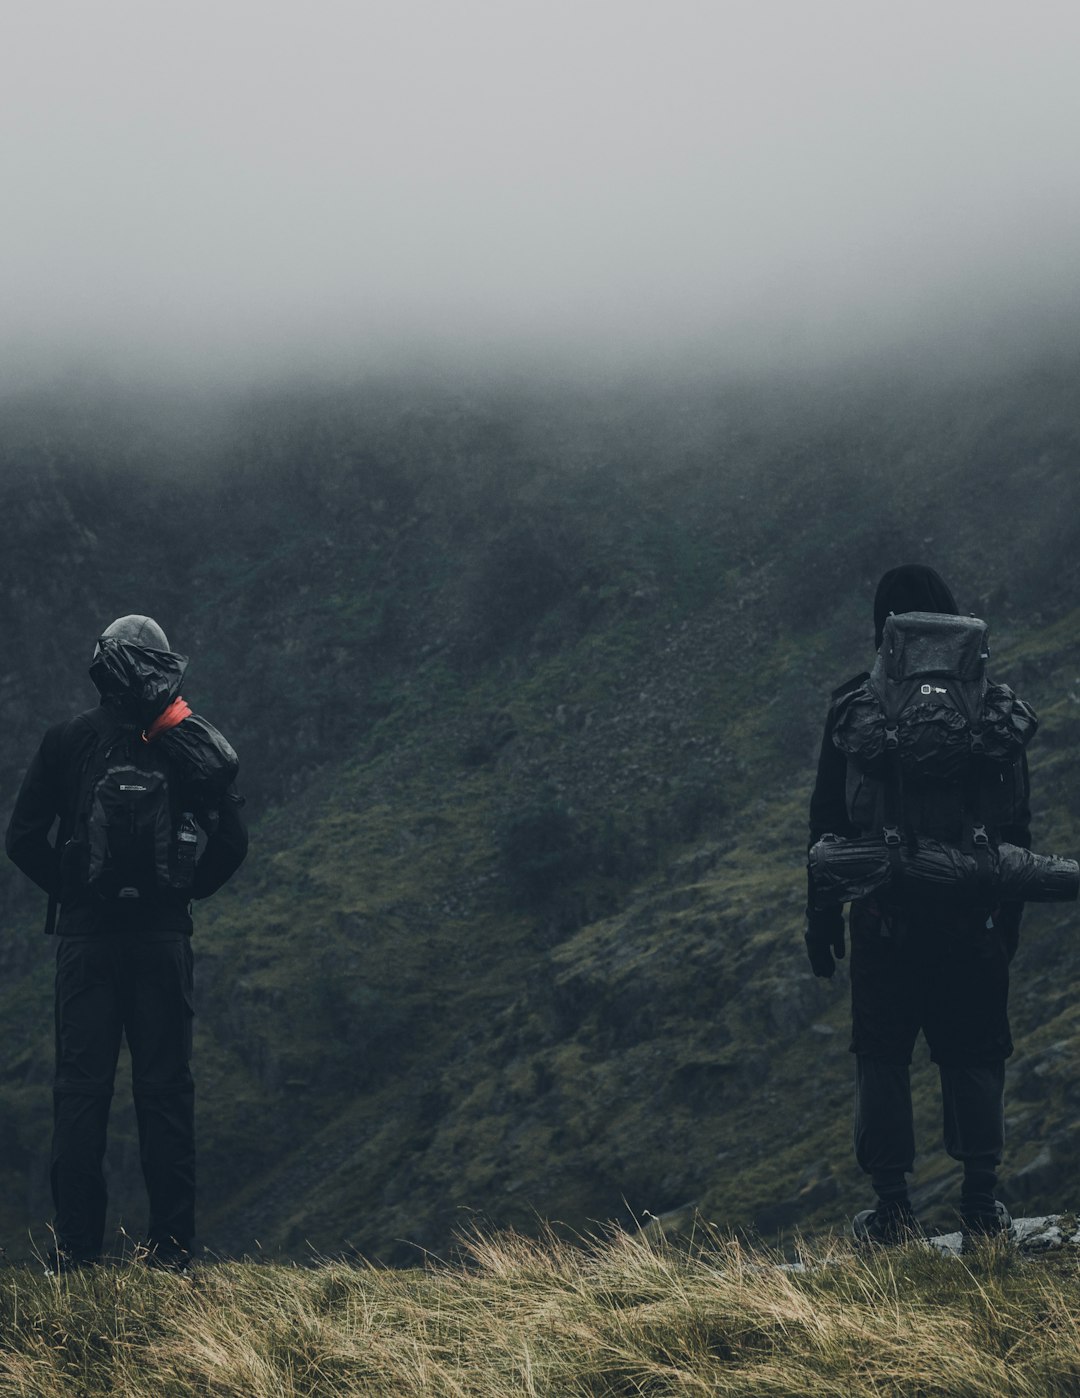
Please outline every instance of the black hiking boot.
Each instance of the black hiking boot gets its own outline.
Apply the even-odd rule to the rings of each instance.
[[[901,1202],[879,1203],[876,1208],[861,1211],[853,1218],[852,1229],[856,1245],[861,1247],[892,1246],[902,1245],[925,1238],[924,1231],[907,1200]]]
[[[192,1265],[193,1259],[191,1251],[173,1240],[148,1245],[140,1258],[144,1265],[152,1270],[165,1271],[180,1275],[186,1274]]]
[[[986,1203],[970,1204],[961,1203],[960,1215],[962,1235],[962,1250],[966,1251],[980,1241],[993,1238],[1006,1238],[1011,1235],[1012,1225],[1011,1217],[1006,1207],[1001,1201],[995,1199]]]
[[[44,1257],[44,1274],[49,1277],[57,1278],[100,1266],[102,1260],[100,1254],[88,1255],[78,1254],[62,1248],[53,1248]]]

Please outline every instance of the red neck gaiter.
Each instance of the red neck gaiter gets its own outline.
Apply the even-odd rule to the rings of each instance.
[[[143,741],[149,743],[161,733],[179,725],[183,720],[192,714],[191,708],[182,697],[178,697],[156,718],[148,729],[144,731],[142,735]]]

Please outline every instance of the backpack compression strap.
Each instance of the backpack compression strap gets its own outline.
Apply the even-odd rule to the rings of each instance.
[[[986,771],[985,743],[981,727],[972,726],[971,731],[971,774],[967,788],[968,802],[968,812],[971,828],[971,838],[977,869],[976,889],[988,908],[993,904],[991,853],[990,840],[983,814],[983,788]]]

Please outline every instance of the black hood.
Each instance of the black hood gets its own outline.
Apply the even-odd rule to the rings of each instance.
[[[98,639],[89,673],[104,703],[120,712],[130,721],[146,727],[180,694],[188,662],[187,658],[169,650],[165,633],[151,618],[132,615],[114,621]]]
[[[891,612],[899,614],[915,611],[959,615],[959,609],[949,587],[935,570],[925,565],[909,564],[892,569],[883,576],[877,588],[874,604],[875,648],[881,648],[885,620]]]

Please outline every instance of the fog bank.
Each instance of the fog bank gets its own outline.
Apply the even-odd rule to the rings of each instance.
[[[825,356],[958,334],[974,342],[1008,334],[1011,321],[1051,317],[1075,296],[1080,200],[1075,164],[1079,11],[1063,4],[914,3],[898,8],[852,0],[646,3],[642,0],[454,0],[438,7],[416,0],[222,6],[199,0],[178,10],[124,0],[60,1],[8,15],[3,48],[0,257],[0,366],[10,376],[93,362],[123,372],[245,377],[378,364],[566,356],[629,361],[700,353],[728,363]]]

